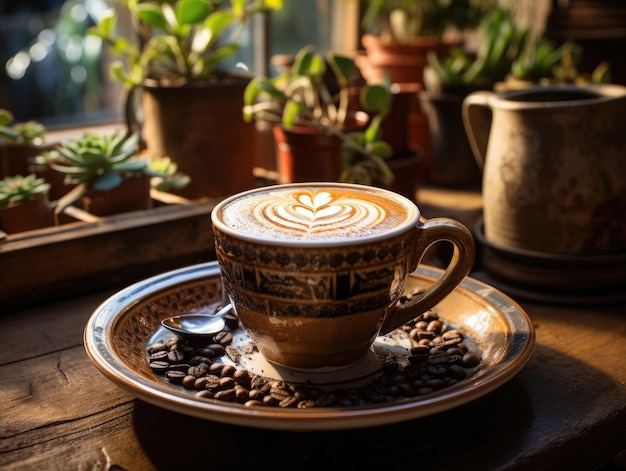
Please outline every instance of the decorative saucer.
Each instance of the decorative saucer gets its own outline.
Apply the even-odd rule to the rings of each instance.
[[[382,425],[419,418],[454,408],[474,400],[499,387],[517,374],[530,358],[534,346],[535,336],[531,321],[519,305],[495,288],[469,277],[436,308],[439,315],[455,327],[464,331],[471,340],[471,350],[479,352],[483,361],[469,377],[445,388],[428,394],[383,403],[349,407],[317,407],[306,409],[247,406],[210,399],[200,399],[165,381],[150,370],[146,355],[147,346],[163,336],[172,335],[159,326],[161,319],[170,315],[199,310],[221,299],[221,281],[217,262],[210,262],[164,273],[134,284],[111,296],[94,311],[85,328],[84,337],[86,351],[93,362],[106,377],[138,398],[165,409],[213,421],[259,428],[282,430],[337,430]],[[404,336],[398,330],[376,340],[371,354],[357,364],[341,370],[306,373],[281,369],[267,362],[250,344],[246,331],[237,335],[231,347],[237,351],[228,357],[235,365],[266,376],[291,382],[304,382],[332,386],[354,386],[366,381],[380,366],[376,359],[383,353],[406,348]],[[407,281],[406,290],[429,287],[442,273],[441,269],[422,265]]]
[[[626,293],[623,288],[626,283],[626,253],[587,255],[553,254],[503,247],[487,240],[483,233],[482,217],[477,223],[473,232],[477,242],[478,258],[485,273],[482,280],[520,299],[563,304],[598,303],[608,303],[626,300]]]

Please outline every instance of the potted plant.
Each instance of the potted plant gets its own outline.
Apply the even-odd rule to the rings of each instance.
[[[0,229],[6,233],[13,233],[31,230],[50,226],[54,224],[53,213],[48,197],[49,185],[44,179],[38,178],[32,174],[24,176],[20,175],[4,177],[0,182]]]
[[[142,138],[148,151],[155,156],[170,156],[182,170],[194,178],[181,194],[189,198],[220,197],[254,186],[253,169],[257,152],[256,131],[253,124],[245,123],[240,114],[243,91],[250,79],[250,75],[223,70],[223,60],[230,57],[242,47],[238,41],[248,22],[253,16],[282,6],[281,0],[233,0],[229,1],[179,0],[172,2],[141,2],[137,0],[124,0],[139,40],[138,46],[116,33],[117,16],[114,10],[108,10],[90,32],[102,38],[111,48],[113,54],[123,57],[126,62],[116,61],[111,66],[112,76],[126,84],[130,91],[126,109],[129,130],[134,130],[133,90],[140,90],[143,121],[140,127]]]
[[[464,128],[461,109],[464,98],[470,93],[477,90],[491,90],[495,84],[504,79],[511,69],[513,63],[524,48],[528,37],[528,29],[516,27],[512,12],[504,7],[496,9],[483,19],[479,29],[479,48],[475,51],[469,51],[461,47],[452,47],[447,54],[440,54],[433,50],[428,55],[428,63],[424,70],[424,79],[425,89],[418,93],[421,105],[428,118],[433,154],[433,160],[428,179],[433,183],[444,186],[478,188],[481,182],[481,173],[480,168],[473,156]]]
[[[277,165],[281,180],[286,182],[319,180],[332,181],[340,180],[373,184],[390,185],[394,177],[384,161],[393,153],[391,147],[381,139],[381,124],[390,106],[391,95],[388,88],[382,85],[366,86],[359,91],[361,105],[372,114],[371,120],[366,114],[351,107],[351,96],[350,81],[356,69],[355,61],[350,57],[332,52],[326,54],[316,53],[310,45],[298,51],[291,69],[273,78],[255,77],[245,89],[243,115],[246,121],[259,120],[272,123],[277,146]]]
[[[55,144],[44,145],[44,140],[46,132],[45,126],[34,120],[18,123],[14,122],[14,116],[8,109],[0,109],[0,178],[7,176],[22,175],[29,173],[29,164],[31,164],[33,158],[44,150],[54,148]]]
[[[495,0],[363,0],[364,13],[362,19],[363,34],[361,40],[364,50],[356,59],[361,73],[368,83],[381,83],[385,73],[389,74],[392,82],[409,89],[416,86],[419,90],[423,89],[423,70],[427,63],[427,55],[431,49],[443,54],[451,47],[462,43],[461,32],[475,27],[483,16],[497,5]],[[416,93],[411,93],[407,117],[409,132],[409,139],[411,146],[422,154],[424,167],[428,168],[432,166],[433,156],[427,116],[422,109]]]
[[[364,74],[369,81],[379,82],[383,71],[388,71],[393,82],[400,83],[413,82],[422,83],[422,74],[426,61],[426,55],[432,48],[444,52],[450,44],[459,44],[458,35],[452,39],[446,39],[443,34],[451,30],[461,31],[473,28],[479,23],[481,18],[497,4],[494,0],[366,0],[362,24],[365,31],[361,39],[367,53],[366,60],[362,61],[364,70],[369,70]]]
[[[57,217],[69,206],[79,202],[84,210],[97,216],[104,216],[129,211],[147,209],[153,206],[150,195],[151,177],[165,178],[166,174],[153,170],[150,166],[150,159],[138,156],[138,134],[116,133],[106,134],[85,133],[78,139],[59,145],[57,149],[60,159],[50,164],[53,169],[65,175],[65,181],[75,187],[58,200],[55,210]]]

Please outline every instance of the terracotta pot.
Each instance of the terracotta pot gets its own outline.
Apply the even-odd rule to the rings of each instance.
[[[82,205],[84,210],[96,216],[106,216],[131,211],[144,210],[152,207],[152,201],[150,197],[150,177],[133,177],[125,180],[118,186],[108,191],[89,189],[82,200]]]
[[[0,229],[8,234],[22,232],[52,226],[54,225],[54,217],[47,193],[42,193],[29,200],[0,207]]]
[[[483,198],[484,236],[489,243],[502,247],[553,254],[601,254],[626,252],[626,134],[624,126],[626,119],[626,87],[615,85],[564,85],[560,86],[540,86],[499,94],[491,92],[476,92],[467,96],[463,104],[463,118],[473,151],[477,159],[484,163],[482,190]]]
[[[341,159],[341,153],[342,141],[336,136],[327,134],[314,128],[304,127],[294,127],[288,130],[279,125],[272,127],[276,144],[277,169],[282,182],[333,181],[338,181],[342,170]]]
[[[382,83],[387,72],[392,83],[403,84],[413,83],[423,90],[424,82],[424,68],[427,64],[427,54],[435,48],[442,55],[452,46],[460,43],[456,40],[441,40],[436,37],[416,37],[405,44],[387,44],[382,42],[378,36],[370,34],[364,34],[361,39],[366,54],[357,55],[356,62],[361,74],[368,83]],[[427,117],[421,108],[417,93],[410,97],[408,117],[409,127],[409,140],[411,147],[419,149],[423,156],[425,168],[430,167],[432,160],[432,148]]]
[[[17,144],[10,143],[6,144],[0,144],[0,179],[7,176],[26,175],[30,174],[29,167],[34,162],[34,158],[46,151],[52,150],[58,146],[58,143],[52,143],[43,145]]]
[[[168,156],[178,164],[180,171],[188,174],[191,178],[189,186],[175,192],[190,199],[206,197],[222,197],[251,188],[255,185],[253,173],[257,155],[257,135],[254,123],[245,123],[242,118],[243,94],[249,78],[232,78],[216,83],[166,87],[147,83],[142,87],[143,122],[142,133],[148,152],[156,156]]]

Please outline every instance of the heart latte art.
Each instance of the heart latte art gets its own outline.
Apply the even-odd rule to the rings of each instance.
[[[398,197],[383,192],[331,187],[284,188],[252,193],[243,198],[235,199],[223,207],[218,216],[226,226],[240,233],[245,232],[251,236],[258,237],[289,240],[306,240],[349,239],[370,236],[388,231],[403,225],[415,217],[415,211]]]

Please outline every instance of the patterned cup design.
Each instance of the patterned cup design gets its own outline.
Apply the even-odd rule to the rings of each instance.
[[[457,222],[443,218],[431,221],[420,221],[419,209],[409,199],[387,190],[366,186],[335,183],[303,183],[266,187],[241,193],[221,201],[212,212],[212,219],[216,253],[225,290],[242,324],[264,357],[277,364],[297,369],[343,368],[363,358],[381,329],[396,328],[427,309],[453,289],[468,272],[473,258],[472,234]],[[465,252],[451,263],[451,268],[433,290],[411,306],[397,306],[407,275],[416,268],[426,248],[440,240],[449,240]]]

